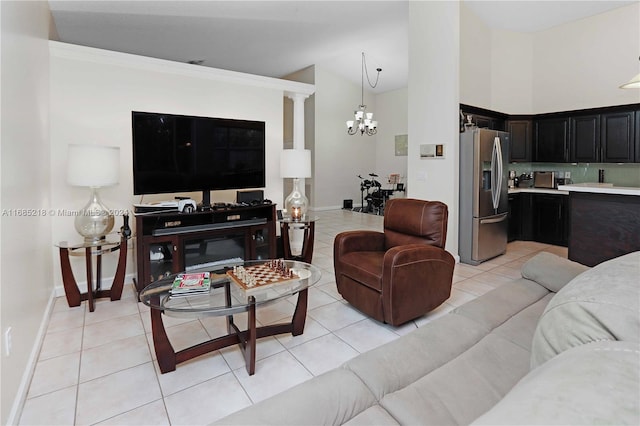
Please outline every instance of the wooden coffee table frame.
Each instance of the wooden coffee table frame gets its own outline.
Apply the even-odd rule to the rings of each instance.
[[[256,301],[254,296],[249,296],[247,306],[232,308],[230,286],[230,281],[211,285],[215,288],[224,286],[227,305],[235,314],[246,310],[248,314],[247,329],[242,331],[234,322],[232,313],[226,316],[228,334],[190,347],[176,352],[170,342],[163,323],[162,315],[165,311],[151,306],[151,321],[154,346],[160,370],[163,374],[176,370],[176,365],[210,352],[238,344],[243,354],[247,371],[251,375],[255,374],[256,355],[256,339],[286,333],[296,336],[303,334],[306,318],[308,299],[308,287],[298,292],[298,298],[291,322],[264,326],[256,327]],[[160,307],[160,294],[151,296],[152,304]]]

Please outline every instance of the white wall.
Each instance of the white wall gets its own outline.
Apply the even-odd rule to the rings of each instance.
[[[533,43],[533,112],[538,113],[596,107],[640,102],[640,91],[619,89],[620,85],[628,81],[640,71],[640,63],[637,58],[640,53],[640,2],[534,34]]]
[[[353,113],[361,102],[361,86],[350,82],[339,76],[315,66],[315,82],[316,92],[314,97],[315,119],[314,149],[313,206],[318,209],[341,208],[345,199],[353,199],[354,205],[359,205],[361,197],[359,175],[368,177],[369,173],[375,172],[376,162],[376,136],[347,135],[346,121],[353,117]],[[377,113],[375,97],[365,90],[365,102],[368,111],[373,112],[375,117],[380,117]]]
[[[458,2],[411,2],[409,12],[409,77],[408,110],[409,146],[408,169],[408,197],[441,201],[448,205],[449,216],[446,249],[455,256],[458,251],[458,176],[459,165],[458,141],[459,77],[460,15]],[[445,145],[445,159],[420,159],[419,154],[419,145],[424,143],[436,143]]]
[[[69,186],[66,182],[66,152],[69,143],[89,143],[120,146],[121,152],[120,185],[99,190],[103,201],[111,209],[130,209],[133,202],[140,202],[141,196],[133,196],[131,130],[131,111],[145,111],[266,121],[266,180],[265,197],[283,205],[282,181],[279,170],[279,158],[283,143],[283,90],[268,84],[264,87],[253,83],[253,77],[246,75],[235,78],[237,74],[207,68],[51,42],[51,167],[52,207],[56,209],[77,209],[85,204],[89,195],[88,190]],[[70,217],[53,217],[53,241],[78,239]],[[235,202],[235,191],[216,191],[211,194],[212,202]],[[108,256],[103,259],[105,277],[109,277],[117,256]],[[144,196],[144,201],[170,199],[174,194]],[[60,284],[59,264],[54,264],[54,279]],[[130,254],[127,274],[136,270]],[[277,80],[260,77],[258,83]],[[199,202],[202,193],[193,193],[193,197]],[[116,228],[121,227],[121,218],[117,219]],[[77,265],[82,271],[81,258]],[[220,79],[219,75],[233,78]]]
[[[511,114],[530,114],[533,109],[533,40],[531,34],[500,30],[493,30],[491,34],[491,98],[490,109]]]
[[[461,28],[460,33],[460,99],[462,103],[511,114],[530,114],[634,103],[640,102],[640,91],[624,90],[617,88],[640,71],[638,56],[640,49],[640,3],[636,3],[577,21],[534,33],[523,33],[489,28],[462,3],[460,7]]]
[[[379,176],[378,180],[380,181],[384,188],[390,188],[386,181],[390,173],[397,173],[406,180],[407,172],[407,156],[395,156],[395,135],[408,135],[408,93],[406,88],[402,89],[396,90],[383,93],[376,96],[376,107],[375,116],[379,122],[378,132],[376,136],[376,165],[374,169]]]
[[[489,108],[492,101],[492,30],[474,14],[470,9],[465,6],[464,2],[460,2],[460,43],[459,48],[460,56],[459,79],[460,103],[481,107]]]
[[[50,12],[46,2],[12,2],[2,1],[0,5],[1,23],[1,103],[2,109],[1,148],[1,223],[0,274],[1,323],[3,336],[9,326],[12,330],[12,350],[9,356],[5,355],[4,338],[1,344],[1,402],[2,424],[17,424],[16,416],[26,392],[28,368],[35,361],[45,318],[48,313],[47,305],[52,299],[52,257],[51,222],[48,214],[50,205],[49,176],[49,77],[48,39]],[[39,214],[35,216],[19,215],[23,208]]]

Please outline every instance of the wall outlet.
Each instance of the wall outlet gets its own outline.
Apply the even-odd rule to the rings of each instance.
[[[565,171],[564,177],[567,179],[571,178],[571,172],[569,171]]]
[[[12,329],[13,328],[9,327],[5,330],[4,337],[5,356],[10,356],[12,349]]]

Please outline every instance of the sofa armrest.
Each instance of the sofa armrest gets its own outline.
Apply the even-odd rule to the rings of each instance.
[[[532,258],[523,265],[521,272],[522,277],[536,282],[549,290],[556,293],[569,282],[578,275],[591,268],[547,252],[541,252]]]
[[[334,244],[334,260],[338,260],[339,257],[350,252],[359,251],[384,251],[384,234],[381,232],[360,230],[358,231],[349,231],[340,233],[335,237]]]

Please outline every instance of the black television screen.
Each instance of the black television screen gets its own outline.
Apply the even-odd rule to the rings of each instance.
[[[189,116],[132,111],[133,171],[134,195],[233,189],[260,188],[265,186],[265,122]]]

